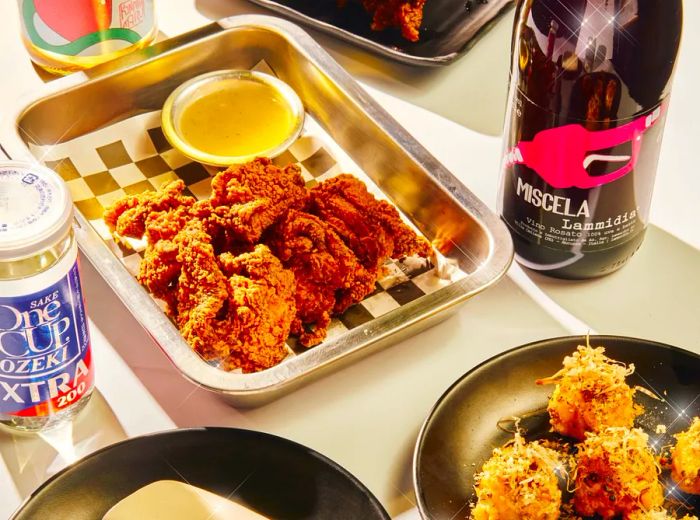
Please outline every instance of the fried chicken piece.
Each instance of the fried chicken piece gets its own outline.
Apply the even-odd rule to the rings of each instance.
[[[376,31],[380,31],[390,27],[396,27],[400,28],[402,36],[408,40],[414,42],[419,40],[420,35],[419,31],[423,16],[423,11],[425,0],[361,0],[365,10],[373,16],[371,28]]]
[[[138,281],[156,297],[166,302],[166,313],[173,318],[177,312],[177,294],[176,285],[181,272],[181,265],[178,259],[179,249],[178,244],[171,240],[162,240],[148,245],[139,266]]]
[[[182,180],[177,180],[164,184],[158,191],[148,191],[132,196],[128,196],[118,200],[110,207],[105,210],[103,217],[110,230],[122,236],[140,239],[146,232],[147,221],[156,219],[157,214],[169,211],[181,207],[188,207],[194,204],[195,198],[181,194],[186,186]]]
[[[574,506],[577,513],[584,516],[598,515],[605,520],[620,516],[626,520],[640,515],[644,518],[649,518],[643,514],[662,508],[664,498],[663,489],[658,478],[660,470],[656,463],[654,455],[648,447],[648,435],[641,430],[615,427],[610,427],[597,434],[588,433],[584,442],[580,444],[576,457]]]
[[[144,235],[148,244],[155,244],[159,241],[164,240],[172,240],[185,226],[188,222],[192,220],[192,210],[199,202],[192,204],[188,204],[162,211],[153,211],[146,217],[145,231]],[[121,219],[121,221],[126,221],[126,216]]]
[[[687,493],[700,495],[700,417],[695,417],[690,427],[685,431],[676,435],[677,442],[672,452],[672,478],[678,485],[681,490]]]
[[[194,350],[207,360],[229,357],[238,334],[233,325],[227,318],[228,310],[224,307],[228,298],[228,288],[226,279],[217,263],[215,254],[208,235],[204,230],[202,222],[194,220],[181,231],[175,239],[178,250],[176,261],[181,266],[176,290],[177,302],[175,317],[181,334]]]
[[[608,427],[632,427],[635,418],[643,412],[642,407],[634,403],[635,390],[626,383],[625,379],[634,372],[634,365],[626,366],[605,356],[603,347],[593,348],[585,346],[579,346],[576,352],[564,359],[563,368],[553,376],[537,380],[537,385],[557,384],[548,404],[551,428],[560,434],[580,440],[584,440],[586,432],[599,432]]]
[[[376,277],[361,265],[353,253],[333,230],[330,226],[314,215],[292,209],[280,222],[271,229],[266,241],[275,255],[293,272],[296,279],[296,301],[297,313],[292,328],[292,333],[300,335],[300,342],[305,346],[312,346],[321,342],[325,337],[332,313],[342,313],[348,306],[361,300],[373,290]],[[312,326],[313,330],[307,333],[302,324]]]
[[[295,313],[294,296],[294,277],[264,245],[257,245],[252,252],[236,256],[226,252],[217,258],[201,221],[192,221],[174,239],[178,246],[177,262],[182,266],[177,285],[177,324],[184,338],[205,360],[221,359],[224,370],[240,368],[245,372],[253,372],[274,366],[286,356],[285,342]]]
[[[229,319],[234,321],[238,334],[235,354],[224,361],[224,368],[228,370],[239,367],[245,372],[257,371],[274,366],[283,360],[287,355],[285,345],[296,311],[294,296],[295,292],[295,278],[290,270],[283,268],[281,263],[265,245],[257,245],[252,252],[235,256],[229,253],[222,254],[219,259],[222,270],[228,277],[229,300],[228,298]]]
[[[206,231],[212,238],[217,253],[231,250],[237,242],[256,243],[266,229],[290,209],[303,207],[309,198],[298,165],[289,165],[284,168],[278,168],[267,158],[259,158],[248,163],[233,166],[217,174],[212,180],[212,196],[209,200],[197,201],[192,197],[182,195],[185,185],[182,180],[172,181],[154,192],[150,191],[120,199],[105,211],[104,218],[110,229],[122,236],[141,238],[145,235],[149,243],[172,239],[189,220],[196,219],[204,221]]]
[[[520,434],[516,433],[514,441],[504,447],[495,449],[492,456],[484,465],[481,472],[476,476],[476,487],[477,502],[471,513],[471,520],[555,520],[559,518],[562,495],[559,485],[556,469],[560,462],[560,458],[557,452],[537,442],[526,443]]]
[[[425,238],[419,236],[403,222],[396,208],[387,202],[375,199],[368,191],[363,182],[348,174],[343,174],[327,180],[314,187],[311,191],[310,212],[318,216],[330,225],[356,255],[364,267],[370,270],[377,270],[388,258],[401,258],[411,255],[429,256],[432,248]]]
[[[228,205],[213,206],[210,199],[198,201],[189,211],[189,218],[202,221],[214,247],[216,253],[220,254],[224,252],[245,251],[252,245],[248,241],[249,229],[243,225],[239,216],[241,212],[246,210],[244,205],[226,206]]]
[[[265,230],[290,209],[302,209],[309,199],[298,165],[291,164],[283,168],[276,167],[269,158],[257,158],[249,163],[232,166],[216,175],[212,181],[212,195],[209,203],[214,210],[211,219],[220,226],[235,230],[240,239],[252,244],[258,241]],[[219,211],[219,207],[232,208],[233,212]]]
[[[302,344],[309,346],[317,344],[325,337],[331,314],[341,313],[372,291],[382,264],[392,255],[429,254],[430,246],[404,224],[392,206],[371,196],[362,182],[349,175],[323,183],[314,191],[314,205],[320,216],[300,211],[310,207],[311,196],[296,165],[279,168],[266,158],[259,158],[249,163],[231,167],[212,178],[212,198],[198,201],[183,194],[185,187],[181,180],[166,184],[160,190],[127,197],[115,202],[105,213],[104,218],[111,230],[119,235],[147,239],[147,245],[137,278],[155,297],[165,301],[168,315],[176,322],[185,340],[206,360],[221,360],[224,369],[240,368],[247,372],[265,369],[281,361],[287,354],[284,343],[291,330],[300,335]],[[290,269],[285,268],[266,246],[257,245],[264,233],[270,245]]]

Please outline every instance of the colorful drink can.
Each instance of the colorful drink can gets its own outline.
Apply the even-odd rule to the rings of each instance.
[[[156,27],[153,0],[18,0],[24,42],[34,62],[51,72],[64,73],[85,69],[149,45],[156,36]]]
[[[73,218],[72,202],[66,185],[56,173],[42,166],[26,163],[0,162],[0,424],[26,431],[37,431],[49,428],[69,420],[85,406],[93,389],[93,373],[87,320],[80,282],[77,246],[72,228]]]

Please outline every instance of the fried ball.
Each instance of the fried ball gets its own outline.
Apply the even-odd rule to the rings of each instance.
[[[700,417],[695,417],[689,429],[681,433],[676,435],[677,443],[672,452],[672,477],[682,491],[693,494],[700,494]]]
[[[682,517],[678,517],[667,511],[663,509],[658,509],[646,512],[644,511],[637,512],[630,515],[629,520],[698,520],[697,516],[691,515],[686,515]]]
[[[584,516],[600,515],[604,520],[620,515],[625,519],[661,508],[664,499],[663,490],[658,478],[660,470],[647,444],[648,436],[642,430],[616,427],[611,427],[598,434],[587,434],[585,441],[579,445],[576,460],[574,507],[577,513]]]
[[[554,432],[583,441],[586,432],[599,432],[608,427],[632,427],[634,420],[643,410],[641,406],[635,404],[633,400],[636,391],[626,384],[625,378],[634,372],[634,365],[626,366],[605,356],[603,347],[593,348],[586,346],[579,346],[576,352],[564,359],[562,369],[551,377],[537,380],[537,385],[557,384],[548,404],[548,411],[550,415],[550,423]]]
[[[476,476],[476,489],[477,501],[470,517],[474,520],[555,520],[559,518],[562,494],[558,484],[558,479],[555,469],[561,464],[557,452],[544,446],[537,442],[526,443],[520,434],[516,434],[514,441],[502,448],[495,449],[492,456],[484,465],[480,474]]]

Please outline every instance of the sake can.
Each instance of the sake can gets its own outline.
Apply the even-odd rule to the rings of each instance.
[[[38,431],[54,427],[71,419],[87,404],[93,388],[94,376],[87,319],[81,287],[78,253],[73,226],[73,206],[67,186],[55,172],[41,165],[17,162],[0,162],[0,424],[17,430]]]

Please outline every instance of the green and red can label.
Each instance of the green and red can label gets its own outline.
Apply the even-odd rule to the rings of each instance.
[[[80,283],[77,259],[67,273],[56,282],[40,291],[25,295],[8,297],[0,296],[0,414],[26,417],[50,415],[73,404],[93,388],[93,373],[88,330]]]
[[[153,31],[155,21],[154,17],[153,0],[18,0],[26,38],[35,46],[43,50],[66,56],[93,56],[114,52],[138,43]]]

